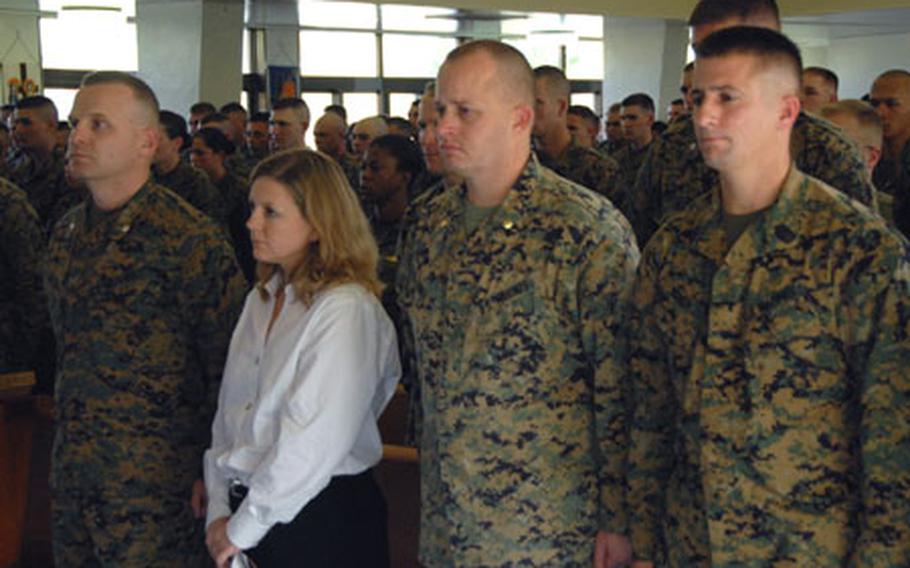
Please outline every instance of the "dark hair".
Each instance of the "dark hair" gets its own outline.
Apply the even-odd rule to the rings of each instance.
[[[685,104],[684,100],[680,98],[678,98],[671,101],[671,105],[676,105],[676,106]]]
[[[655,106],[652,98],[648,95],[644,93],[636,93],[623,98],[621,105],[624,107],[633,106],[637,106],[648,112],[655,113]]]
[[[802,60],[798,47],[788,38],[779,32],[765,28],[745,26],[736,26],[729,28],[723,29],[711,34],[696,46],[696,53],[698,58],[706,58],[719,57],[731,54],[747,54],[759,58],[766,64],[774,63],[790,67],[795,78],[797,86],[801,83]]]
[[[71,128],[69,122],[65,121],[58,121],[57,124],[57,130],[59,131],[70,130]]]
[[[411,139],[399,135],[391,134],[387,134],[374,138],[371,142],[369,147],[383,150],[387,152],[396,159],[398,171],[406,172],[411,174],[411,185],[415,183],[425,170],[425,163],[421,149],[419,145]]]
[[[44,118],[55,123],[58,123],[58,115],[56,106],[52,100],[44,96],[38,95],[22,98],[15,104],[15,109],[19,110],[28,109],[40,110],[43,111]]]
[[[570,105],[567,111],[567,114],[575,115],[586,121],[595,128],[599,128],[599,119],[595,113],[589,107],[582,105]]]
[[[563,97],[569,98],[571,90],[571,86],[564,72],[560,69],[554,66],[548,65],[544,65],[534,68],[533,72],[535,80],[543,79],[545,81],[549,91],[554,92]]]
[[[402,117],[394,116],[396,117],[387,117],[386,122],[387,126],[391,128],[394,127],[408,133],[407,136],[412,138],[415,134],[413,130],[414,130],[410,122],[406,119]]]
[[[235,152],[235,146],[224,134],[220,129],[212,127],[205,127],[200,129],[193,135],[193,139],[201,139],[207,147],[215,152],[229,156]]]
[[[310,112],[307,103],[301,98],[286,97],[275,102],[272,108],[273,112],[276,111],[288,109],[294,110],[299,119],[302,124],[309,124],[310,120]]]
[[[690,61],[684,66],[683,71],[684,73],[693,71],[694,69],[695,62],[694,61]]]
[[[215,106],[212,103],[203,101],[204,102],[198,102],[194,104],[190,107],[190,114],[210,114],[216,112],[217,110]]]
[[[802,72],[814,74],[822,78],[826,82],[833,85],[835,91],[837,91],[839,87],[839,79],[838,75],[829,69],[817,66],[811,66],[805,68]]]
[[[127,87],[132,93],[135,98],[148,112],[147,118],[150,126],[159,121],[160,106],[154,91],[142,79],[121,71],[97,71],[84,76],[79,88],[105,84],[118,84]]]
[[[608,113],[614,113],[621,112],[622,103],[614,103],[612,104],[611,104],[608,110]]]
[[[346,109],[343,105],[335,104],[331,104],[324,107],[324,112],[328,113],[330,112],[336,114],[342,118],[346,123],[347,119],[347,114]]]
[[[655,135],[659,135],[666,131],[668,126],[665,122],[657,120],[653,123],[651,127],[652,133]]]
[[[748,23],[763,17],[770,17],[779,27],[780,19],[779,9],[775,0],[700,0],[693,10],[688,21],[690,27],[716,23],[731,19],[736,19],[741,22]]]
[[[247,111],[240,103],[236,102],[230,102],[225,104],[219,109],[220,113],[227,115],[228,114],[236,112],[240,112],[246,115]]]
[[[1,122],[0,123],[0,132],[4,132],[9,133],[9,128],[6,123],[5,121]],[[0,159],[4,159],[4,157],[0,155]]]
[[[261,122],[268,123],[270,119],[270,116],[268,112],[259,111],[252,114],[249,119],[249,122]]]
[[[201,119],[201,124],[202,126],[216,122],[224,122],[229,120],[227,116],[220,112],[214,112],[207,115]]]
[[[159,114],[159,124],[163,127],[168,138],[172,140],[179,137],[186,142],[187,136],[187,124],[185,119],[178,114],[168,110],[162,110]]]

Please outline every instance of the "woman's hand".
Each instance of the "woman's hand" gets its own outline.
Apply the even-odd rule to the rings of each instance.
[[[230,518],[226,516],[215,520],[209,526],[206,532],[206,544],[211,557],[214,561],[217,568],[229,568],[231,558],[242,551],[231,543],[227,535],[227,524]]]

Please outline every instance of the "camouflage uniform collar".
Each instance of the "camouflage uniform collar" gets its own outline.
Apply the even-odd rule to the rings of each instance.
[[[109,237],[111,241],[118,241],[127,235],[140,217],[148,208],[148,204],[152,191],[152,182],[146,181],[140,189],[130,199],[121,209],[119,213],[110,225],[109,231]],[[85,210],[82,211],[84,223]]]
[[[808,221],[809,210],[805,206],[806,190],[808,186],[808,178],[792,163],[789,172],[774,203],[749,228],[747,228],[724,256],[725,243],[719,185],[711,194],[711,205],[706,211],[707,216],[705,220],[709,229],[704,232],[700,241],[709,255],[732,265],[741,265],[757,257],[763,256],[775,250],[782,250],[798,243],[800,235],[805,234],[804,227]]]

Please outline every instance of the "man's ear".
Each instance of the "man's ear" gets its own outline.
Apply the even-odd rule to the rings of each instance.
[[[781,128],[790,128],[799,116],[801,109],[801,103],[797,94],[788,94],[781,97],[781,101],[779,106],[778,125]]]
[[[516,106],[513,111],[513,127],[514,127],[520,130],[528,129],[529,130],[533,127],[534,115],[535,114],[533,108],[529,105],[523,103]]]

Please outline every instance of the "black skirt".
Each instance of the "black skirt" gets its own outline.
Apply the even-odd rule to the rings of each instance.
[[[257,546],[243,552],[255,562],[258,568],[273,568],[306,566],[348,568],[362,567],[388,568],[390,563],[388,550],[387,511],[385,500],[374,479],[370,469],[358,475],[333,477],[329,485],[304,507],[290,523],[274,525]],[[232,512],[236,511],[243,499],[246,491],[232,492],[230,503]]]

